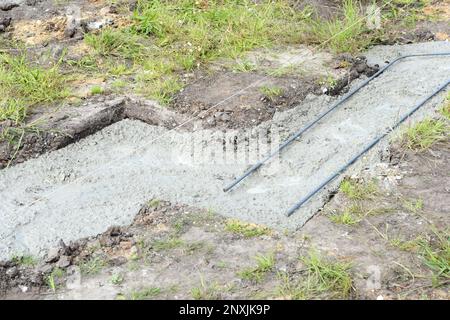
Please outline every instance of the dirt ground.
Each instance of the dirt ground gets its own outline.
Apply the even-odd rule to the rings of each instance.
[[[0,262],[0,299],[334,299],[450,299],[448,270],[439,273],[431,261],[438,250],[442,235],[448,237],[450,202],[450,140],[446,139],[423,152],[408,151],[394,142],[384,162],[350,177],[355,183],[371,187],[369,194],[354,198],[342,190],[332,195],[323,209],[297,231],[277,230],[222,217],[219,213],[169,202],[165,199],[148,199],[130,226],[116,226],[97,236],[58,245],[41,258],[23,256]],[[0,170],[19,164],[48,152],[63,148],[124,119],[136,120],[171,129],[197,116],[199,119],[180,129],[192,132],[202,128],[222,130],[251,128],[272,119],[275,113],[293,108],[301,103],[309,94],[335,96],[346,92],[353,81],[372,75],[378,70],[377,66],[368,66],[364,57],[354,54],[335,54],[306,45],[253,50],[238,61],[219,60],[212,64],[181,75],[183,85],[165,106],[134,91],[134,73],[118,77],[84,71],[69,82],[73,93],[64,100],[35,106],[21,126],[9,120],[0,121],[0,133],[9,130],[16,132],[13,141],[0,141]],[[118,28],[130,25],[130,13],[137,1],[76,0],[69,3],[51,0],[13,0],[0,7],[0,52],[16,53],[23,49],[33,62],[45,66],[51,61],[62,59],[61,69],[64,74],[74,75],[73,63],[83,63],[90,50],[83,41],[83,36],[106,27]],[[422,41],[449,40],[449,2],[445,1],[428,1],[420,14],[424,16],[413,27],[393,26],[377,40],[376,44],[402,44]],[[322,18],[334,17],[342,1],[291,1],[294,8],[304,8],[306,3],[315,6]],[[331,272],[327,268],[331,263],[343,266],[334,283],[317,281],[317,272]],[[70,23],[79,8],[82,22],[80,26]],[[131,85],[119,91],[114,85],[119,79]],[[286,60],[295,62],[289,70],[280,69]],[[94,86],[102,88],[102,94],[92,94]],[[219,103],[212,113],[204,112]],[[246,93],[232,96],[244,88]],[[349,280],[348,289],[342,282]]]
[[[29,1],[13,0],[0,11],[0,19],[4,27],[0,33],[0,51],[10,53],[26,52],[30,59],[44,66],[57,59],[62,59],[61,72],[75,77],[70,82],[71,96],[62,103],[55,103],[38,106],[20,127],[9,120],[0,122],[0,130],[13,132],[13,141],[0,141],[0,168],[19,163],[43,153],[61,148],[101,129],[110,124],[125,118],[138,119],[152,124],[160,120],[152,120],[154,112],[168,114],[164,111],[154,111],[158,104],[152,101],[152,111],[135,110],[133,104],[129,104],[129,112],[121,113],[115,111],[105,119],[104,107],[88,107],[99,112],[89,112],[89,116],[75,123],[70,120],[74,114],[80,114],[78,106],[95,104],[98,99],[89,92],[93,86],[102,87],[104,99],[111,100],[107,95],[115,95],[114,83],[103,73],[74,70],[73,64],[84,64],[84,60],[92,51],[83,41],[83,34],[95,33],[107,27],[122,28],[130,24],[130,11],[137,5],[134,0],[112,2],[79,0],[68,3],[51,0],[35,0]],[[212,114],[201,115],[203,128],[233,128],[252,127],[271,118],[275,111],[290,108],[301,102],[308,93],[336,95],[345,91],[349,83],[360,76],[373,74],[375,70],[369,68],[360,57],[347,54],[336,55],[302,46],[253,51],[240,61],[251,61],[253,71],[241,71],[234,61],[230,67],[230,61],[218,61],[213,66],[182,74],[184,89],[174,95],[168,109],[176,111],[179,115],[170,115],[170,127],[220,102],[221,104]],[[410,43],[418,41],[445,40],[450,32],[446,18],[448,13],[445,4],[438,1],[426,6],[423,14],[430,19],[419,19],[413,27],[390,27],[377,42],[381,44]],[[335,16],[342,1],[292,1],[293,8],[301,9],[308,5],[313,6],[322,18]],[[245,96],[240,95],[221,103],[232,92],[238,89],[246,88]],[[279,88],[279,92],[269,97],[260,89],[265,86]],[[297,69],[279,70],[285,61],[290,61]],[[120,97],[127,96],[139,100],[128,90],[124,89],[119,92]],[[134,74],[122,78],[125,82],[134,83]],[[57,122],[52,120],[55,108],[59,110]],[[79,25],[73,22],[76,16],[80,20]]]
[[[167,299],[285,299],[308,298],[401,299],[449,299],[448,278],[433,278],[433,270],[427,266],[419,248],[410,243],[419,237],[430,244],[436,241],[435,230],[445,230],[448,226],[447,214],[449,209],[448,192],[450,142],[448,140],[423,153],[404,152],[393,147],[391,161],[379,164],[378,168],[351,178],[361,181],[376,181],[376,193],[368,199],[357,201],[368,213],[356,225],[342,225],[331,220],[332,215],[345,209],[353,202],[342,191],[335,195],[322,211],[314,217],[298,232],[285,232],[249,225],[244,229],[230,228],[232,221],[224,219],[214,213],[169,203],[163,200],[151,199],[142,209],[130,227],[113,227],[102,235],[63,245],[49,253],[45,260],[33,267],[16,261],[3,266],[1,274],[3,297],[7,299]],[[301,289],[307,279],[305,266],[301,259],[315,251],[325,260],[349,263],[352,284],[347,297],[332,291],[306,292]],[[246,278],[243,272],[254,269],[256,262],[255,257],[273,255],[273,265],[258,278]],[[424,204],[419,208],[409,205],[421,200]],[[60,272],[50,271],[58,266]],[[54,283],[49,287],[50,277]]]

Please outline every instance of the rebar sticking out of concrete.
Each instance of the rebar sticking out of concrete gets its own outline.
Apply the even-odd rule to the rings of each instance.
[[[395,59],[385,66],[372,76],[364,81],[354,89],[349,92],[343,96],[340,100],[336,101],[330,108],[308,124],[296,132],[289,138],[278,147],[278,148],[263,159],[251,167],[243,174],[234,180],[223,189],[224,192],[228,192],[230,190],[258,169],[273,157],[278,154],[285,148],[298,138],[305,132],[311,128],[316,124],[322,119],[336,109],[356,93],[370,82],[379,76],[393,65],[399,61],[407,58],[418,57],[448,56],[450,56],[450,52],[446,52],[444,53],[420,54],[414,54],[401,56]]]
[[[337,177],[344,172],[363,155],[367,152],[372,148],[386,136],[394,130],[432,98],[447,87],[450,83],[450,79],[448,79],[446,83],[441,86],[436,90],[425,98],[410,111],[405,115],[392,127],[384,133],[375,139],[369,144],[359,153],[337,171],[324,181],[310,193],[302,198],[287,211],[286,214],[289,217],[304,204],[311,198],[316,194],[329,183]]]

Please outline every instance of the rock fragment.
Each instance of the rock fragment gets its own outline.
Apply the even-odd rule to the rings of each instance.
[[[5,2],[0,2],[0,10],[4,11],[8,11],[14,8],[19,6],[19,1],[3,1]]]
[[[4,32],[9,25],[10,25],[11,21],[11,17],[2,17],[4,18],[0,18],[0,32]]]

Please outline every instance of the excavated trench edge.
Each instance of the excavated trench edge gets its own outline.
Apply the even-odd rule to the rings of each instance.
[[[193,127],[202,127],[203,119],[195,119],[194,123],[179,126],[189,120],[189,115],[178,113],[175,109],[171,110],[161,107],[157,102],[127,95],[112,96],[103,96],[99,102],[95,99],[86,102],[83,106],[98,105],[107,105],[91,117],[86,118],[78,127],[68,128],[68,130],[61,130],[50,127],[39,128],[38,132],[30,131],[24,131],[24,136],[20,139],[19,146],[14,146],[10,152],[2,152],[0,143],[0,170],[26,161],[52,151],[58,150],[96,133],[101,130],[124,119],[137,120],[150,125],[161,126],[171,130],[175,127],[179,130],[193,131]],[[324,95],[335,96],[347,92],[353,82],[362,76],[370,76],[378,70],[377,65],[371,67],[366,64],[367,70],[359,71],[353,71],[356,61],[353,66],[349,68],[348,74],[337,80],[333,88],[329,88]],[[302,103],[302,99],[288,105],[290,109]],[[67,118],[72,114],[65,114],[65,110],[61,108],[62,117]],[[52,118],[52,116],[46,115],[42,118]],[[256,123],[252,126],[256,127],[260,123]],[[204,112],[209,113],[209,109]]]

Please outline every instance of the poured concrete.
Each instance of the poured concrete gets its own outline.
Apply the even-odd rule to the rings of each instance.
[[[251,132],[200,130],[193,132],[171,131],[137,121],[125,120],[114,124],[93,135],[67,147],[0,172],[0,260],[9,258],[13,254],[21,252],[40,254],[63,238],[65,242],[104,232],[109,226],[130,224],[144,202],[154,198],[211,209],[221,214],[278,228],[296,228],[303,225],[322,206],[331,189],[338,183],[339,178],[288,219],[284,213],[293,203],[306,194],[366,146],[370,141],[392,125],[426,95],[432,92],[450,76],[450,57],[404,60],[372,82],[292,145],[268,166],[246,180],[230,193],[223,193],[222,188],[268,150],[269,146],[264,143],[269,137],[273,146],[329,107],[333,100],[326,96],[310,96],[298,107],[276,115],[271,123],[263,123]],[[369,62],[382,64],[386,60],[401,54],[424,52],[450,52],[450,43],[441,42],[398,47],[378,47],[368,53]],[[442,100],[444,95],[439,95],[423,108],[421,114],[430,113]],[[244,137],[249,137],[248,147]]]

